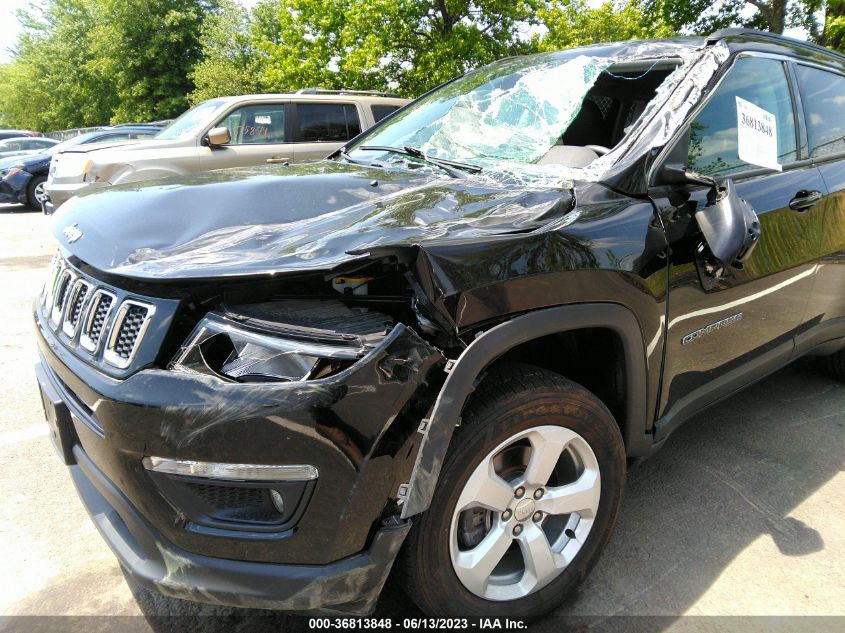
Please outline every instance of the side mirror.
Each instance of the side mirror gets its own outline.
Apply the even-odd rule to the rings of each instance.
[[[743,268],[745,261],[749,258],[761,235],[761,228],[758,216],[751,205],[737,195],[733,181],[727,178],[721,185],[714,186],[708,194],[707,205],[698,209],[695,213],[695,218],[712,256],[722,265],[729,265],[739,269]]]
[[[231,139],[230,130],[226,127],[215,127],[210,130],[203,139],[204,144],[212,148],[230,143]]]
[[[676,143],[656,174],[656,184],[674,186],[703,186],[708,188],[707,204],[696,209],[694,216],[706,245],[714,271],[729,266],[741,269],[759,240],[761,228],[758,216],[751,205],[737,195],[733,181],[729,179],[719,182],[714,178],[687,170],[686,166],[689,158],[691,132],[687,130]]]

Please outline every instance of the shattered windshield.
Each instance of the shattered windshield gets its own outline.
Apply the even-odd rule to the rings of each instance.
[[[422,166],[399,152],[387,152],[384,148],[420,150],[425,157],[457,161],[482,168],[477,177],[506,184],[569,186],[572,180],[583,176],[583,169],[607,153],[621,141],[654,97],[658,88],[683,63],[675,54],[642,60],[632,65],[629,57],[551,53],[507,59],[469,73],[417,101],[350,148],[347,153],[351,158],[418,168]],[[364,149],[375,146],[382,149]]]

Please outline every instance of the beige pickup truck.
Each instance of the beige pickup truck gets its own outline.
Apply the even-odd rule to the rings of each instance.
[[[48,199],[44,204],[44,213],[51,213],[72,196],[90,190],[113,185],[224,168],[271,163],[300,162],[321,159],[409,101],[393,95],[369,91],[332,91],[316,89],[306,89],[290,94],[262,94],[215,98],[199,104],[187,111],[151,140],[96,148],[77,147],[53,156],[46,185]]]

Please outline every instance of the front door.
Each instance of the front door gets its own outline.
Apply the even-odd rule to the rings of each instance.
[[[227,145],[212,147],[204,147],[201,153],[200,163],[202,171],[231,167],[246,166],[293,161],[293,145],[289,141],[288,105],[284,102],[267,102],[242,105],[224,115],[213,127],[228,127],[231,141]]]
[[[714,275],[696,251],[700,243],[695,223],[687,220],[696,209],[706,206],[707,187],[688,189],[675,212],[663,214],[672,247],[666,332],[665,365],[656,436],[658,440],[679,421],[789,361],[811,290],[815,269],[811,227],[820,208],[811,204],[825,188],[817,168],[802,156],[787,63],[773,58],[747,56],[737,58],[710,98],[691,123],[688,169],[719,179],[733,178],[738,194],[756,210],[761,224],[761,239],[742,270],[731,268]],[[779,171],[749,163],[739,157],[753,155],[755,149],[740,145],[739,132],[748,103],[774,116]],[[768,165],[776,158],[772,147]]]

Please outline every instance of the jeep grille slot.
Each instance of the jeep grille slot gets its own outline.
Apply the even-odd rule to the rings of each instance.
[[[50,315],[50,320],[53,326],[58,326],[62,317],[70,289],[73,283],[73,275],[70,270],[64,269],[60,274],[57,279],[53,297]]]
[[[43,291],[42,303],[45,315],[49,317],[52,307],[52,299],[58,277],[63,268],[62,261],[57,251],[51,261],[48,278],[45,284]]]
[[[88,310],[87,316],[84,322],[80,339],[80,345],[87,351],[93,353],[97,350],[105,324],[113,306],[115,299],[114,295],[103,290],[97,290],[94,294]]]
[[[64,333],[71,337],[75,336],[83,309],[91,287],[90,283],[78,278],[70,292],[63,324],[63,329]]]
[[[131,300],[124,300],[120,307],[111,328],[109,337],[104,356],[105,360],[116,367],[121,368],[128,367],[149,323],[154,310],[154,306]]]

